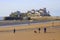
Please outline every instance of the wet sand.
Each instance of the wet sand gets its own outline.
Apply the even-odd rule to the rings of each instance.
[[[31,24],[24,26],[9,27],[3,28],[4,27],[0,28],[0,40],[60,40],[60,27],[57,26],[60,26],[60,22],[56,22],[56,24],[55,22],[53,26],[52,23],[40,24]],[[47,32],[45,34],[43,28],[46,27],[47,27]],[[14,27],[16,30],[19,30],[14,33],[13,32]],[[39,32],[37,28],[41,28],[40,33]],[[11,31],[5,31],[7,30],[13,30]],[[36,32],[37,33],[34,32],[35,30]],[[50,27],[49,28],[49,26],[50,26]],[[52,26],[54,27],[51,27]],[[55,26],[56,26],[56,27],[55,28]],[[34,28],[36,29],[33,29]],[[27,29],[27,30],[26,31],[26,29]]]

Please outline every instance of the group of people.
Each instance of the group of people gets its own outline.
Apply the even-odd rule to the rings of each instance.
[[[46,28],[44,28],[44,33],[46,33]],[[42,29],[38,28],[39,34],[40,32],[40,30]],[[37,33],[37,31],[33,31],[36,33]]]
[[[16,31],[14,27],[13,33],[17,32]],[[46,33],[46,28],[44,28],[44,33]],[[38,28],[39,34],[40,32],[40,30],[42,29]],[[33,32],[38,33],[36,31]]]

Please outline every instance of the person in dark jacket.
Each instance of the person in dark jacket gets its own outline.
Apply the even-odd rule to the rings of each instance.
[[[15,27],[13,31],[15,33],[16,32]]]
[[[40,34],[40,30],[42,29],[38,28]]]
[[[44,28],[44,33],[46,33],[46,28]]]

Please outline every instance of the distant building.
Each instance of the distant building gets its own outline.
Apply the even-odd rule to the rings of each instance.
[[[12,12],[10,15],[10,17],[20,17],[21,15],[20,11],[15,11],[17,12]]]
[[[46,8],[41,9],[39,10],[40,16],[50,16],[49,12],[47,12]]]
[[[49,11],[47,12],[46,8],[42,8],[44,9],[34,10],[34,9],[30,11],[27,12],[29,13],[27,13],[29,17],[34,17],[38,16],[36,17],[41,16],[50,16]]]
[[[24,19],[30,19],[30,17],[37,17],[48,16],[52,16],[48,13],[50,12],[45,9],[47,8],[43,8],[43,9],[36,10],[32,9],[31,11],[27,11],[27,13],[21,13],[20,11],[12,12],[9,17],[5,17],[6,20],[12,20],[17,19],[15,20]]]

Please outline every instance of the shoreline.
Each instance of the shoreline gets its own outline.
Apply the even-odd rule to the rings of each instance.
[[[30,22],[18,22],[14,23],[16,22],[11,23],[7,22],[8,23],[0,23],[0,27],[4,27],[13,26],[23,26],[33,24],[42,24],[49,23],[53,24],[55,22],[60,22],[60,21],[49,21],[45,22],[44,20],[44,22],[36,21],[37,22],[33,21],[32,22],[28,21]]]

